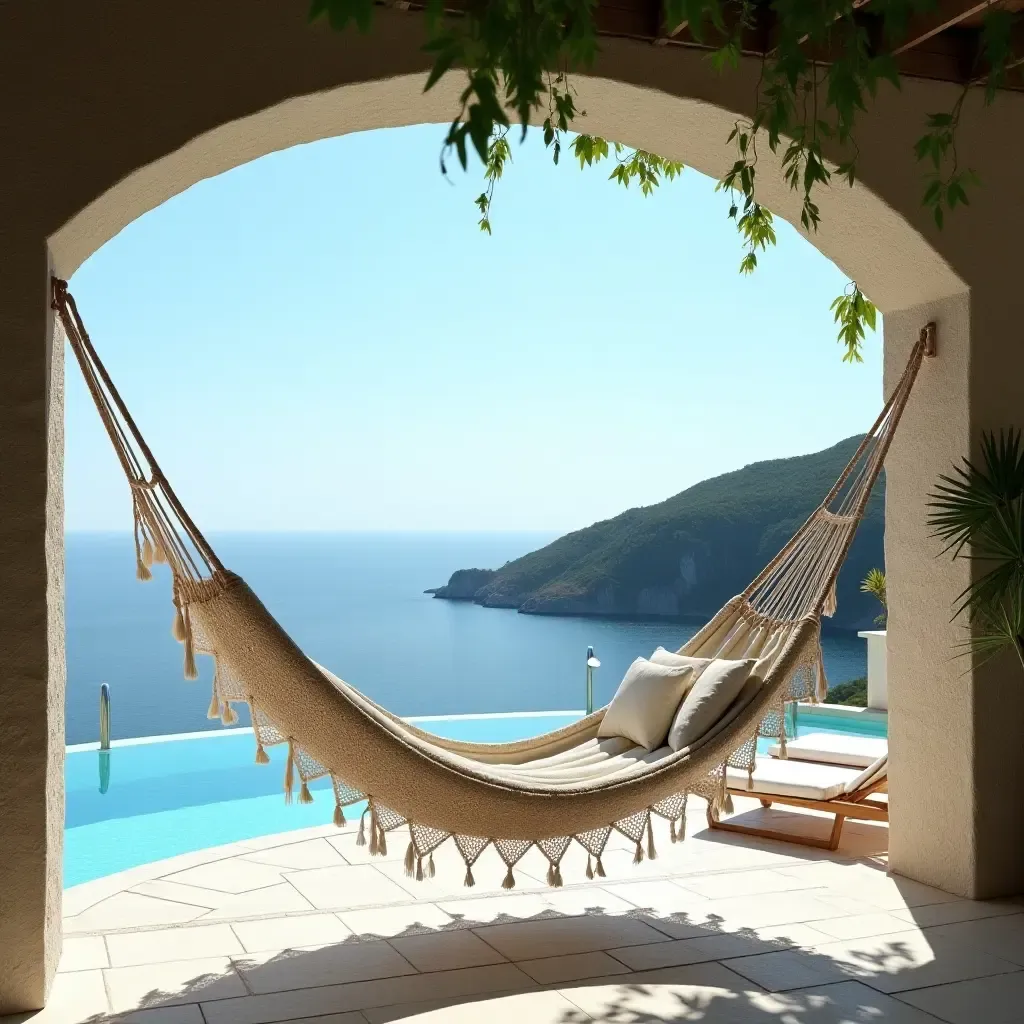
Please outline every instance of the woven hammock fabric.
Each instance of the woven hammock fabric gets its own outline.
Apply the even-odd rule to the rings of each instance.
[[[503,886],[515,886],[514,866],[534,847],[549,861],[548,884],[562,885],[561,862],[573,842],[588,852],[587,877],[603,876],[602,853],[613,829],[635,844],[635,861],[655,856],[654,821],[666,821],[672,842],[683,838],[687,796],[695,794],[711,802],[713,813],[728,806],[725,765],[752,773],[758,735],[775,736],[785,748],[784,710],[788,700],[823,698],[826,685],[820,645],[820,618],[834,611],[836,581],[923,359],[924,339],[914,348],[904,374],[848,466],[817,509],[749,587],[726,604],[678,653],[692,656],[757,659],[750,681],[722,718],[689,748],[648,752],[597,736],[605,708],[560,730],[515,743],[479,744],[441,739],[402,721],[305,655],[240,577],[225,568],[178,500],[97,355],[64,281],[53,281],[54,307],[131,488],[138,578],[151,579],[153,564],[166,563],[171,571],[175,637],[183,644],[185,678],[196,678],[196,654],[213,657],[215,670],[209,715],[228,725],[238,722],[234,704],[249,704],[255,733],[257,763],[267,763],[266,746],[288,744],[285,797],[310,803],[309,781],[330,775],[335,801],[334,823],[344,824],[344,807],[367,799],[357,841],[368,843],[370,853],[386,853],[389,834],[400,828],[409,835],[404,868],[418,879],[433,874],[433,851],[452,840],[466,866],[465,884],[474,885],[473,866],[486,848],[493,845],[507,868]]]

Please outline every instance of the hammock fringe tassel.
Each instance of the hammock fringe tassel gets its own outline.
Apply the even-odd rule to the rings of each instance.
[[[295,761],[294,744],[293,740],[289,738],[288,743],[288,753],[283,786],[285,795],[285,803],[291,805],[293,798]]]
[[[379,849],[379,828],[377,814],[375,806],[371,803],[369,808],[370,812],[370,820],[368,852],[372,856],[378,855]]]
[[[821,646],[819,641],[817,648],[817,656],[815,698],[816,702],[821,703],[826,700],[828,688],[828,684]]]
[[[198,673],[195,660],[193,636],[188,608],[186,605],[183,616],[185,629],[184,650],[184,677],[188,680],[194,680],[198,678]]]
[[[144,548],[140,541],[140,534],[141,526],[137,495],[133,493],[134,539],[136,558],[136,578],[141,581],[148,581],[152,579],[152,575],[144,556]],[[150,543],[146,538],[146,544]]]

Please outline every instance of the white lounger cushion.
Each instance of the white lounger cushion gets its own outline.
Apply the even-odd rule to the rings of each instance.
[[[861,768],[865,768],[887,754],[888,742],[886,738],[862,736],[817,731],[787,742],[787,754],[789,759],[824,762],[830,764]],[[769,749],[769,754],[774,757],[781,757],[781,750],[779,744],[773,744]]]
[[[822,801],[832,800],[848,791],[847,786],[859,778],[862,773],[850,768],[830,765],[822,765],[793,760],[770,758],[757,758],[751,793],[795,797],[803,799]],[[730,787],[739,790],[746,790],[748,786],[748,776],[745,770],[728,767],[727,772],[727,782]]]
[[[846,792],[851,793],[875,784],[887,778],[887,753],[860,772],[857,777],[848,784]]]

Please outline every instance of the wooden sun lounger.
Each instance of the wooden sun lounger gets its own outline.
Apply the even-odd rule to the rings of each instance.
[[[829,813],[835,815],[830,835],[827,839],[801,835],[797,833],[740,824],[735,822],[715,820],[710,803],[708,809],[709,828],[763,838],[768,838],[833,851],[838,847],[846,819],[889,822],[888,802],[870,799],[873,795],[887,790],[887,774],[883,773],[880,777],[859,788],[830,799],[815,799],[758,790],[756,778],[752,789],[745,786],[727,786],[728,792],[733,796],[759,799],[763,808],[771,808],[774,804]]]

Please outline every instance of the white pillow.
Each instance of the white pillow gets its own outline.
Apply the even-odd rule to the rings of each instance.
[[[691,688],[677,710],[668,732],[668,744],[675,752],[691,745],[713,726],[739,694],[756,663],[756,658],[735,661],[715,659],[705,668]]]
[[[693,670],[691,666],[666,666],[653,663],[643,658],[637,658],[627,671],[599,726],[597,737],[622,736],[651,751],[663,746],[674,714],[692,678]]]
[[[693,683],[707,667],[714,659],[680,655],[669,651],[662,647],[658,647],[649,659],[652,663],[673,667],[691,667],[694,674]]]

